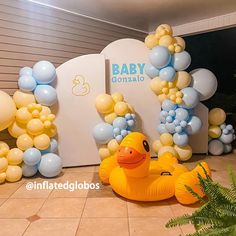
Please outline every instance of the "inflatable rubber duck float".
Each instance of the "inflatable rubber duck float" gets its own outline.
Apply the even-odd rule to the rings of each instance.
[[[110,184],[113,190],[118,194],[130,200],[145,201],[157,201],[167,199],[175,196],[180,203],[185,204],[190,204],[199,201],[189,193],[185,186],[186,184],[201,196],[204,195],[199,186],[198,174],[204,177],[205,174],[204,169],[210,176],[210,170],[207,163],[203,162],[194,169],[195,170],[190,171],[184,166],[178,163],[177,158],[168,152],[159,157],[157,161],[151,159],[149,145],[146,136],[138,132],[134,132],[129,134],[123,139],[117,152],[113,155],[103,160],[99,169],[99,174],[101,181],[105,184]]]

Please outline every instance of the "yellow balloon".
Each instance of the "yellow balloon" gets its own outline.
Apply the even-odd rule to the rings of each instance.
[[[165,36],[161,36],[159,40],[159,45],[162,46],[167,47],[167,48],[175,42],[173,41],[175,41],[173,37],[169,35],[163,35]]]
[[[41,135],[36,136],[33,141],[34,141],[34,145],[37,149],[42,150],[44,150],[48,148],[50,144],[50,140],[49,136],[45,134],[41,134]]]
[[[152,79],[150,83],[150,87],[153,92],[157,95],[160,95],[162,93],[162,89],[163,87],[161,83],[162,82],[159,77],[156,77]]]
[[[20,135],[17,139],[16,144],[19,149],[23,151],[27,150],[29,148],[33,147],[33,139],[27,134],[24,134]]]
[[[185,40],[183,38],[179,37],[175,37],[176,43],[181,47],[182,51],[185,50],[185,45],[186,47]]]
[[[46,116],[50,114],[51,114],[51,109],[49,107],[43,106],[42,107],[42,111],[41,109],[40,115],[45,115]]]
[[[6,157],[9,151],[9,146],[7,145],[8,144],[2,141],[0,141],[0,157]]]
[[[186,161],[190,159],[192,156],[192,149],[189,145],[183,146],[185,147],[180,147],[176,145],[175,144],[174,148],[178,154],[176,157],[180,160],[182,161]]]
[[[21,179],[22,175],[22,168],[16,165],[17,166],[9,165],[6,171],[6,180],[9,182],[15,182]]]
[[[212,108],[214,109],[210,110],[208,117],[209,123],[211,125],[220,125],[225,122],[226,118],[226,113],[224,112],[225,111],[219,108]]]
[[[178,71],[176,74],[176,86],[178,89],[182,89],[188,87],[191,82],[191,76],[188,72],[184,71]]]
[[[40,119],[33,119],[28,122],[26,128],[27,126],[27,130],[29,134],[34,135],[35,135],[35,136],[43,133],[44,129],[44,125]]]
[[[31,93],[25,93],[18,90],[18,91],[15,92],[13,96],[13,99],[15,103],[17,108],[26,107],[31,103],[36,103],[36,101],[34,95]]]
[[[0,173],[0,184],[5,182],[6,178],[6,173],[4,172],[2,173]]]
[[[101,94],[97,96],[95,101],[95,105],[98,112],[103,114],[107,114],[113,112],[114,105],[114,101],[110,95],[106,94]]]
[[[178,155],[176,151],[173,146],[164,146],[160,148],[158,152],[158,156],[162,156],[164,153],[168,152],[172,153],[176,158]]]
[[[15,121],[16,122],[14,122],[8,127],[8,131],[12,137],[17,138],[21,135],[26,133],[26,129],[25,125],[19,123]]]
[[[113,100],[116,102],[114,103],[124,101],[124,98],[122,94],[117,92],[115,93],[114,93],[111,95]]]
[[[155,36],[154,34],[149,34],[151,35],[146,36],[145,41],[145,45],[150,49],[151,49],[156,46],[158,45],[158,40]]]
[[[52,124],[50,128],[44,130],[44,133],[51,138],[55,136],[56,136],[57,132],[57,128],[55,124]]]
[[[208,131],[208,135],[212,138],[216,138],[220,137],[222,132],[220,127],[215,125],[211,125],[213,126],[209,126]]]
[[[101,157],[101,161],[102,160],[110,156],[111,154],[108,148],[104,147],[100,147],[102,148],[99,148],[99,156]]]
[[[7,158],[9,166],[10,165],[17,165],[21,164],[21,163],[23,160],[23,154],[22,150],[21,150],[18,148],[15,148],[11,149],[8,153]]]
[[[3,157],[1,158],[0,159],[0,173],[5,172],[6,171],[8,166],[8,162],[7,158]]]
[[[107,146],[110,152],[113,153],[114,153],[118,150],[119,146],[118,142],[115,140],[117,139],[113,139],[109,141]]]
[[[173,138],[171,134],[168,133],[164,133],[160,135],[160,142],[161,142],[163,146],[172,146],[173,144]]]
[[[108,124],[112,124],[115,119],[117,118],[117,114],[113,112],[114,113],[111,113],[105,116],[104,118],[105,122],[110,123]]]
[[[124,102],[117,102],[114,107],[114,111],[118,116],[122,116],[126,114],[127,112],[128,114],[129,109],[128,105]]]
[[[14,102],[10,96],[6,93],[0,90],[0,113],[1,111],[0,118],[0,131],[1,131],[9,127],[14,120],[16,112],[16,107]]]
[[[171,26],[167,24],[162,24],[158,26],[156,30],[156,37],[159,38],[164,35],[171,35],[172,37],[173,32]]]
[[[32,114],[28,111],[27,107],[21,107],[21,108],[17,110],[16,115],[16,121],[23,124],[27,124],[32,118]]]
[[[160,140],[155,140],[152,145],[152,147],[155,153],[158,153],[161,147],[163,147],[163,146]]]

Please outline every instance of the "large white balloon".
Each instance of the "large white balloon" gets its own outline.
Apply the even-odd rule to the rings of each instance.
[[[213,96],[217,89],[217,79],[216,77],[210,70],[202,68],[201,68],[191,71],[190,73],[192,77],[191,85],[194,89],[198,91],[200,95],[200,101],[203,101],[208,99]]]
[[[216,139],[212,140],[209,143],[208,148],[209,152],[213,155],[220,155],[222,154],[224,150],[224,146],[222,142]]]

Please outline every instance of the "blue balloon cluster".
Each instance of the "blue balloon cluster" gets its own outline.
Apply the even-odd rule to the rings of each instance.
[[[176,145],[180,146],[184,146],[188,144],[188,135],[192,135],[196,133],[200,130],[202,126],[202,122],[201,121],[198,117],[193,115],[193,113],[192,109],[187,109],[175,104],[171,101],[167,99],[165,100],[164,100],[161,107],[162,109],[160,113],[160,119],[161,123],[159,125],[157,129],[160,134],[165,133],[169,133],[173,134],[173,140]]]
[[[174,80],[175,79],[176,71],[181,71],[187,69],[191,62],[191,57],[188,52],[184,51],[179,53],[174,53],[172,56],[169,51],[166,47],[162,46],[155,46],[150,52],[149,56],[150,64],[146,64],[145,67],[145,71],[147,75],[151,78],[153,78],[160,75],[160,79],[166,81],[170,82]]]
[[[26,67],[22,68],[19,73],[19,76],[18,85],[21,91],[26,92],[34,92],[35,97],[37,102],[41,104],[41,105],[50,106],[54,105],[57,101],[57,94],[55,89],[50,85],[49,84],[53,82],[55,80],[56,76],[56,70],[53,64],[48,61],[39,61],[32,67],[34,68]]]
[[[121,142],[125,136],[131,132],[135,124],[135,114],[128,113],[123,117],[119,117],[115,118],[112,124],[113,125],[103,122],[98,124],[94,127],[93,132],[93,136],[97,143],[100,144],[106,144],[111,140],[114,138],[118,141],[116,142]]]
[[[25,151],[23,155],[23,160],[24,162],[22,166],[23,176],[28,177],[30,177],[36,174],[38,170],[43,176],[48,177],[54,177],[58,175],[61,171],[62,167],[62,160],[59,156],[54,153],[57,152],[58,147],[58,143],[55,139],[51,139],[50,145],[48,149],[47,150],[41,151],[35,148],[30,148]]]
[[[225,123],[221,125],[220,124],[221,131],[222,129],[221,136],[220,135],[219,139],[223,144],[231,144],[236,137],[235,136],[235,130],[234,130],[232,125],[231,124],[227,125]]]

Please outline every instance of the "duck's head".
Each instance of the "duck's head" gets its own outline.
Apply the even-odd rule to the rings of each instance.
[[[150,150],[149,145],[147,141],[147,138],[143,134],[136,132],[132,132],[123,139],[118,150],[117,157],[117,161],[120,166],[130,173],[135,176],[146,175],[148,171],[150,162]]]

